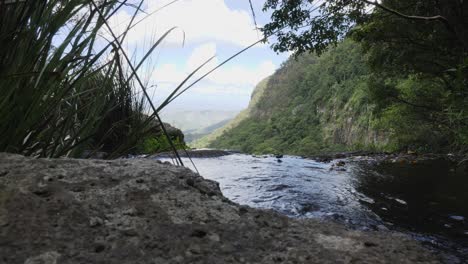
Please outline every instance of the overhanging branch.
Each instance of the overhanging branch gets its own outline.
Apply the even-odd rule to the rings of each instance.
[[[395,15],[402,18],[410,20],[427,21],[438,21],[443,23],[449,31],[457,35],[456,32],[446,17],[440,15],[430,16],[425,16],[407,15],[383,5],[377,2],[378,1],[361,0],[361,1],[366,3],[377,7],[385,11]]]

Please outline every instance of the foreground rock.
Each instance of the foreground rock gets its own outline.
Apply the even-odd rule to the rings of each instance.
[[[223,197],[216,182],[206,180],[186,169],[158,163],[153,160],[117,160],[113,161],[58,159],[41,159],[35,160],[14,155],[0,154],[0,263],[50,264],[63,263],[439,263],[415,242],[401,235],[389,233],[365,233],[347,230],[342,226],[315,221],[290,219],[270,211],[266,211],[239,206]]]

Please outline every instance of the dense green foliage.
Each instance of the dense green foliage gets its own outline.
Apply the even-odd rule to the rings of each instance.
[[[139,141],[136,147],[136,153],[143,154],[151,154],[161,152],[166,152],[172,150],[171,146],[167,137],[163,135],[153,136],[146,137]],[[178,137],[171,137],[172,143],[178,148],[176,149],[181,149],[185,148],[185,144],[184,140]]]
[[[272,76],[265,83],[260,97],[250,104],[246,115],[228,130],[207,144],[211,147],[238,149],[246,152],[263,153],[290,153],[306,155],[324,151],[341,150],[361,146],[373,147],[377,144],[385,144],[379,133],[371,127],[373,121],[372,114],[373,104],[369,103],[367,82],[369,74],[369,70],[365,63],[361,47],[352,41],[347,41],[328,51],[319,57],[312,54],[301,55],[297,60],[291,58]]]
[[[468,11],[468,5],[467,1],[453,0],[383,0],[379,1],[371,0],[331,0],[327,1],[313,0],[296,0],[292,1],[278,0],[266,0],[264,10],[272,11],[271,20],[262,29],[266,36],[274,35],[277,39],[272,46],[276,51],[285,51],[289,50],[301,53],[307,51],[322,52],[331,44],[336,44],[346,36],[350,30],[356,26],[371,23],[383,23],[389,20],[399,19],[406,24],[419,25],[420,29],[425,27],[424,33],[431,32],[435,37],[441,33],[454,41],[451,45],[462,47],[466,53],[468,46],[468,22],[466,18]],[[378,19],[373,15],[380,12],[383,16]],[[447,43],[439,43],[436,45],[443,45]],[[399,28],[406,31],[405,27]],[[437,27],[437,31],[432,30]],[[385,28],[381,28],[383,33]]]
[[[39,157],[81,156],[96,151],[106,151],[110,158],[137,151],[137,145],[148,138],[158,137],[163,134],[154,118],[143,113],[147,108],[145,101],[135,88],[143,88],[136,85],[137,70],[171,30],[167,31],[160,39],[156,41],[146,55],[133,68],[119,45],[124,42],[126,35],[134,20],[128,22],[127,29],[123,34],[109,39],[102,36],[110,17],[122,8],[128,5],[127,1],[108,0],[104,1],[80,0],[14,1],[0,1],[0,118],[2,122],[0,129],[0,151],[10,152]],[[142,11],[136,5],[134,16]],[[157,110],[163,109],[170,97]]]
[[[259,83],[255,88],[252,94],[250,102],[248,108],[242,111],[232,120],[222,127],[217,129],[211,133],[201,138],[190,144],[190,146],[198,148],[202,148],[207,147],[216,139],[221,136],[225,132],[230,130],[236,127],[244,120],[251,116],[251,111],[255,106],[262,96],[268,84],[269,78],[266,78]]]
[[[286,1],[268,0],[265,9],[273,9],[272,21],[263,28],[266,35],[275,34],[278,40],[272,46],[277,51],[295,50],[297,61],[290,60],[273,75],[262,98],[250,111],[255,113],[212,142],[211,146],[238,149],[249,152],[279,152],[306,154],[324,151],[365,148],[373,148],[389,150],[414,149],[422,151],[466,151],[468,144],[468,4],[462,1],[451,0],[447,1],[394,0],[376,1],[353,0],[349,1]],[[341,41],[347,35],[347,40]]]
[[[460,38],[468,26],[468,7],[465,3],[462,9],[456,9],[456,5],[451,0],[437,5],[431,5],[427,2],[414,1],[412,6],[406,2],[393,0],[384,3],[393,9],[402,10],[406,13],[425,15],[442,13],[447,20],[451,21],[449,27],[445,23],[423,22],[405,19],[398,16],[389,16],[388,12],[378,9],[370,16],[368,22],[358,26],[351,32],[351,36],[362,43],[368,55],[372,76],[370,84],[370,94],[380,111],[382,126],[391,129],[399,135],[398,145],[416,146],[431,151],[465,149],[468,143],[468,57],[466,39]]]
[[[55,157],[67,155],[80,156],[83,150],[101,150],[117,154],[124,152],[133,147],[138,139],[149,131],[144,127],[147,122],[141,112],[143,105],[134,94],[131,83],[127,81],[127,73],[122,70],[122,63],[117,52],[109,53],[110,44],[103,47],[97,45],[99,30],[104,26],[104,21],[99,15],[97,8],[105,17],[115,11],[119,1],[107,1],[107,4],[95,8],[89,3],[76,0],[61,1],[49,0],[47,1],[0,1],[0,116],[2,123],[0,130],[0,151],[14,152],[32,156]]]

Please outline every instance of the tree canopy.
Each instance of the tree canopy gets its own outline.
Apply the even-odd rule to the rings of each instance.
[[[327,48],[329,44],[335,44],[344,37],[355,26],[371,21],[377,10],[382,11],[388,16],[405,20],[409,23],[414,22],[422,24],[441,24],[444,28],[459,45],[464,47],[466,53],[468,40],[468,21],[467,17],[468,11],[468,2],[461,0],[404,0],[386,0],[380,1],[372,0],[331,0],[327,1],[317,0],[267,0],[263,10],[272,10],[271,22],[264,26],[263,31],[267,36],[275,35],[278,41],[273,44],[274,50],[279,51],[291,50],[301,53],[309,50],[320,52]]]
[[[263,10],[272,10],[271,22],[262,27],[265,36],[274,36],[272,48],[278,52],[294,51],[296,56],[288,60],[270,79],[261,98],[250,108],[250,116],[227,131],[211,143],[213,147],[236,148],[249,152],[265,152],[308,153],[347,148],[373,148],[396,150],[409,148],[425,151],[468,151],[468,31],[468,2],[457,0],[384,0],[380,1],[360,0],[307,0],[267,0]]]
[[[277,36],[272,48],[277,51],[291,50],[298,54],[312,51],[319,54],[349,36],[363,45],[367,62],[372,72],[368,80],[369,94],[376,105],[376,112],[388,123],[386,127],[407,135],[407,141],[421,141],[424,132],[418,134],[414,132],[416,124],[439,135],[431,144],[436,145],[452,144],[461,145],[468,145],[468,76],[468,2],[460,0],[333,0],[327,1],[267,0],[263,10],[273,10],[270,23],[266,24],[263,29],[265,35]]]

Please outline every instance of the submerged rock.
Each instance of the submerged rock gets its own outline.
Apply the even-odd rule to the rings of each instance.
[[[233,203],[223,197],[217,183],[203,178],[187,169],[143,159],[105,161],[100,160],[50,159],[31,159],[16,155],[0,154],[0,171],[4,172],[0,178],[0,263],[224,263],[439,263],[436,259],[416,242],[402,235],[388,232],[369,232],[351,231],[340,225],[312,220],[291,219],[272,211],[255,209]]]

